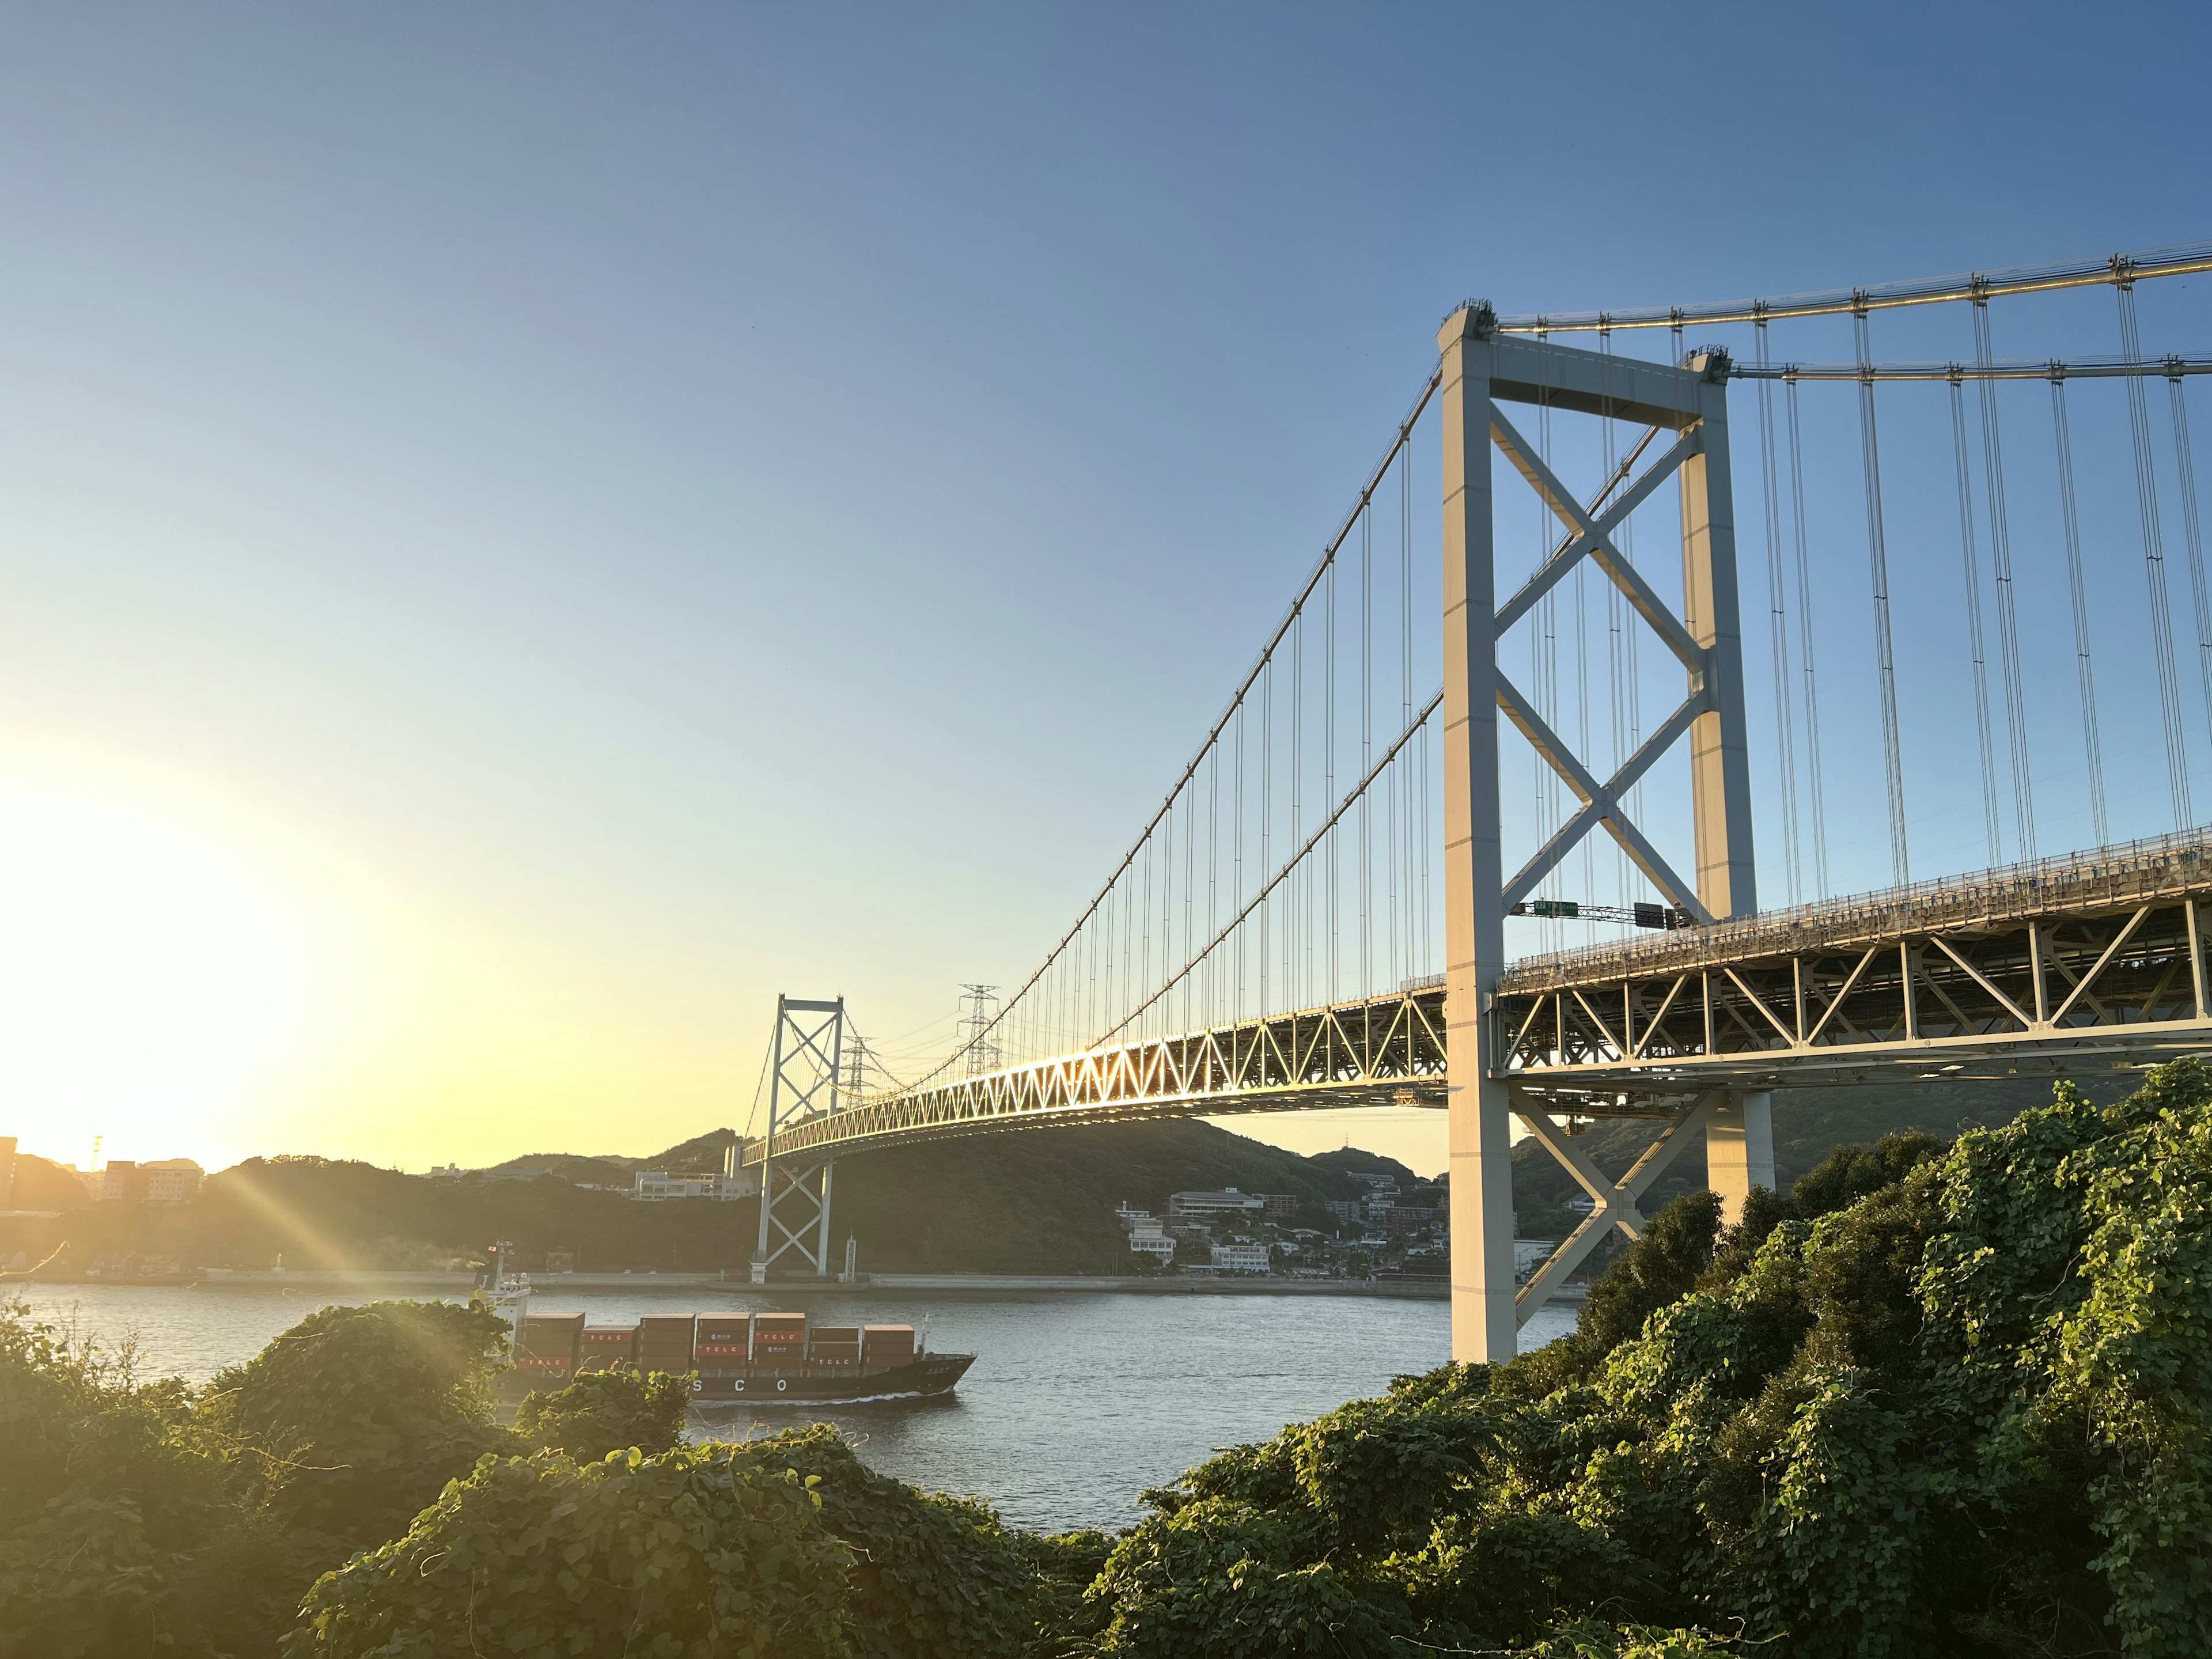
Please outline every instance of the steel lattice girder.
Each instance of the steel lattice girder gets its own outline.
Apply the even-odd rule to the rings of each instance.
[[[2039,1073],[2124,1069],[2212,1048],[2197,900],[2168,896],[2132,904],[1942,927],[1899,928],[1879,939],[1820,944],[1796,951],[1498,994],[1492,1016],[1500,1022],[1507,1070],[1518,1089],[1579,1111],[1604,1112],[1606,1103],[1580,1102],[1583,1091],[1642,1100],[1725,1086],[1762,1088],[1858,1080],[1875,1070],[1917,1077],[1988,1078]]]
[[[1445,1051],[1442,987],[1432,985],[1364,1002],[1283,1014],[1209,1030],[1097,1049],[869,1101],[859,1107],[792,1126],[777,1134],[776,1156],[907,1143],[1060,1123],[1093,1123],[1205,1115],[1391,1104],[1443,1107]],[[740,1162],[757,1163],[759,1143],[747,1141]]]

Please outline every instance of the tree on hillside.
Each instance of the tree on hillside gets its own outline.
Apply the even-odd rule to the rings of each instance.
[[[635,1449],[649,1455],[672,1449],[678,1443],[691,1398],[690,1382],[684,1376],[622,1369],[582,1373],[560,1389],[549,1393],[532,1392],[522,1401],[514,1425],[517,1437],[539,1449],[562,1452],[581,1462],[596,1461],[612,1452]]]
[[[2188,1060],[2155,1071],[2137,1094],[2104,1109],[2063,1085],[2056,1104],[1941,1146],[1900,1134],[1809,1171],[1790,1198],[1759,1192],[1738,1229],[1723,1232],[1711,1194],[1678,1199],[1594,1291],[1576,1335],[1503,1366],[1447,1366],[1256,1445],[1228,1451],[1147,1498],[1155,1513],[1117,1543],[1090,1596],[1104,1615],[1103,1654],[1201,1659],[1277,1651],[1374,1656],[1423,1650],[1600,1653],[1733,1644],[1649,1631],[1700,1626],[1807,1659],[2118,1654],[2160,1659],[2212,1646],[2212,1078]]]
[[[493,1424],[487,1382],[507,1352],[507,1327],[488,1305],[395,1301],[319,1310],[277,1339],[253,1359],[213,1379],[198,1407],[205,1430],[239,1449],[234,1470],[246,1503],[289,1526],[372,1544],[396,1534],[442,1487],[489,1451],[508,1449],[513,1439]]]

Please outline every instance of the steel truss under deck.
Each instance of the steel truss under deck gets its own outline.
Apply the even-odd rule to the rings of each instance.
[[[1393,1104],[1442,1108],[1445,1104],[1443,989],[1439,984],[1419,984],[1373,1000],[1276,1015],[1212,1029],[1098,1048],[889,1096],[778,1130],[775,1151],[778,1158],[829,1150],[854,1150],[1066,1123],[1092,1124],[1205,1115]],[[751,1139],[741,1150],[743,1165],[759,1162],[760,1142]]]
[[[1722,1093],[1886,1079],[1954,1079],[2113,1072],[2212,1048],[2204,929],[2212,924],[2212,829],[1521,962],[1500,979],[1491,1013],[1516,1113],[1672,1117],[1688,1103]],[[869,1100],[777,1125],[774,1154],[805,1163],[830,1153],[1038,1127],[1339,1107],[1446,1104],[1444,988],[1422,981],[1377,998],[1097,1048]],[[760,1163],[758,1139],[743,1143],[737,1164]]]
[[[2200,831],[1680,933],[1661,939],[1521,963],[1500,981],[1492,1011],[1514,1092],[1539,1109],[1593,1115],[1650,1113],[1662,1102],[1724,1089],[1756,1090],[1887,1079],[1962,1079],[2120,1071],[2212,1048],[2203,933],[2212,896],[2212,832]]]

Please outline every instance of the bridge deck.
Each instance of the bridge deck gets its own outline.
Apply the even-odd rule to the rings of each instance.
[[[1938,933],[1975,933],[2043,916],[2112,910],[2160,899],[2176,901],[2212,895],[2212,827],[2176,835],[1769,912],[1744,919],[1524,958],[1514,963],[1498,981],[1500,997],[1553,992],[1800,955],[1809,951],[1849,949]]]
[[[1532,1109],[1583,1115],[1662,1115],[1683,1099],[1716,1088],[1768,1089],[1857,1080],[1936,1079],[2108,1072],[2212,1048],[2200,910],[2212,904],[2212,829],[1518,962],[1501,978],[1492,1011],[1505,1077]],[[1098,1048],[884,1097],[779,1127],[774,1154],[817,1155],[1051,1125],[1384,1104],[1443,1106],[1446,1030],[1442,984],[1423,981],[1373,999]],[[748,1140],[741,1162],[758,1164],[764,1149]]]
[[[1501,980],[1493,1010],[1514,1083],[1559,1109],[1603,1112],[1717,1087],[1767,1088],[1869,1079],[1984,1078],[2118,1070],[2212,1048],[2199,910],[2212,896],[2212,832],[2196,831],[1644,939],[1522,961]]]
[[[1416,984],[1386,997],[1254,1019],[1218,1028],[1103,1048],[892,1095],[805,1120],[777,1133],[774,1155],[910,1143],[1057,1124],[1116,1122],[1158,1118],[1389,1104],[1438,1107],[1444,1105],[1443,994],[1440,984]],[[762,1161],[762,1144],[752,1139],[744,1144],[740,1161],[747,1166]]]

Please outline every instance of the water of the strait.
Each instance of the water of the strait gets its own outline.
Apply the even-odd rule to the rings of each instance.
[[[732,1288],[625,1288],[539,1291],[533,1311],[584,1311],[592,1323],[631,1323],[641,1314],[783,1308],[805,1310],[823,1322],[913,1322],[932,1349],[979,1356],[955,1395],[940,1400],[830,1407],[719,1407],[694,1413],[693,1437],[733,1439],[811,1419],[831,1422],[857,1441],[860,1455],[878,1470],[925,1487],[983,1498],[1013,1524],[1038,1530],[1125,1527],[1137,1518],[1139,1492],[1169,1480],[1219,1447],[1267,1438],[1284,1426],[1385,1389],[1392,1376],[1428,1370],[1449,1355],[1446,1302],[1364,1297],[1190,1296],[1055,1291],[763,1297]],[[369,1291],[320,1288],[17,1285],[45,1317],[66,1322],[108,1344],[135,1335],[142,1376],[176,1374],[197,1382],[254,1354],[270,1339],[319,1306],[372,1299]],[[1524,1350],[1571,1329],[1571,1309],[1540,1312],[1521,1334]]]

